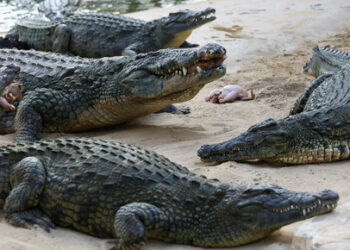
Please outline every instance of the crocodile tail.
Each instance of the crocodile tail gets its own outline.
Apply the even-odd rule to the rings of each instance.
[[[73,13],[80,5],[82,0],[45,0],[39,5],[38,10],[39,12],[44,14],[45,16],[51,20],[57,20],[55,21],[61,20],[73,14]]]

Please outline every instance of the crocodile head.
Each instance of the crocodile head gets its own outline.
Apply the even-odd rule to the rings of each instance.
[[[339,199],[338,194],[330,190],[324,190],[318,193],[313,194],[304,192],[294,192],[272,184],[257,183],[249,186],[235,186],[228,189],[216,209],[215,218],[208,217],[210,221],[215,221],[215,226],[205,226],[211,228],[213,232],[219,232],[223,240],[216,240],[214,244],[221,244],[219,245],[209,245],[213,247],[224,247],[240,245],[263,238],[273,231],[285,225],[295,222],[310,218],[314,216],[329,212],[335,208]]]
[[[193,30],[203,25],[216,19],[214,15],[216,9],[208,8],[202,11],[181,10],[177,12],[170,13],[168,17],[164,17],[153,21],[151,26],[155,28],[154,34],[156,35],[158,41],[160,41],[164,44],[163,48],[176,48],[180,47],[191,34]]]
[[[270,119],[250,127],[248,130],[237,137],[221,143],[209,145],[204,145],[197,151],[202,161],[216,161],[220,162],[233,160],[238,161],[261,160],[280,163],[298,163],[292,161],[298,160],[299,156],[302,158],[307,155],[302,155],[298,154],[298,151],[302,152],[305,145],[301,144],[305,142],[302,138],[308,138],[304,134],[299,120],[291,118],[288,118],[277,121]],[[309,138],[313,135],[309,130]]]
[[[148,110],[152,112],[158,111],[172,103],[183,102],[192,99],[204,85],[224,75],[225,69],[222,64],[226,57],[226,51],[222,46],[215,44],[207,44],[201,48],[189,49],[165,49],[145,54],[140,54],[130,59],[126,58],[127,61],[117,76],[119,85],[122,86],[125,91],[124,99],[129,103],[133,103],[135,110],[138,107],[143,110]]]

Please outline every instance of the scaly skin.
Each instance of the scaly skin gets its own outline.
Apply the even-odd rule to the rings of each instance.
[[[277,121],[270,119],[253,126],[239,136],[235,138],[222,143],[210,145],[204,145],[198,150],[198,154],[203,161],[226,161],[230,160],[243,161],[247,161],[257,159],[265,161],[286,164],[302,164],[328,162],[346,159],[350,157],[349,151],[350,147],[350,68],[344,68],[333,75],[321,75],[307,88],[304,93],[296,102],[289,116],[283,119]]]
[[[14,64],[21,67],[19,81],[23,83],[24,98],[19,104],[15,118],[14,112],[7,112],[0,119],[1,132],[9,132],[15,128],[17,132],[16,141],[32,141],[38,139],[40,131],[51,132],[72,132],[119,124],[138,117],[161,110],[173,103],[190,100],[205,84],[218,78],[225,74],[225,68],[221,65],[226,57],[226,52],[224,48],[215,44],[209,44],[199,49],[166,49],[139,55],[134,57],[117,57],[97,59],[84,59],[53,54],[44,52],[9,50],[0,50],[0,65]]]
[[[344,67],[350,67],[350,55],[346,52],[336,50],[327,48],[320,49],[316,45],[313,49],[313,55],[309,62],[308,61],[304,67],[304,73],[311,69],[312,72],[315,77],[318,77],[324,74],[332,74],[338,71]]]
[[[0,203],[7,221],[13,225],[29,228],[36,224],[49,231],[55,225],[72,228],[85,233],[99,237],[118,239],[116,249],[140,249],[148,238],[156,239],[172,243],[193,245],[201,247],[230,247],[240,245],[263,238],[275,230],[285,225],[331,211],[337,206],[338,195],[328,189],[316,194],[293,192],[271,184],[257,184],[246,186],[228,184],[191,173],[188,169],[169,160],[153,152],[130,145],[90,139],[57,139],[55,140],[44,140],[30,144],[20,144],[0,147]]]
[[[96,13],[77,13],[58,21],[46,21],[39,18],[25,18],[18,21],[15,30],[12,30],[8,36],[13,40],[25,43],[31,48],[43,51],[49,51],[65,53],[77,55],[83,57],[90,57],[94,58],[123,55],[132,56],[137,54],[167,48],[190,47],[197,46],[184,42],[194,29],[195,29],[206,23],[215,20],[214,16],[206,17],[216,12],[214,8],[208,8],[202,11],[198,11],[184,10],[169,14],[169,16],[158,19],[148,22],[116,14]]]

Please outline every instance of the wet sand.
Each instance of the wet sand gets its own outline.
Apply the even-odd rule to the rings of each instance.
[[[194,31],[188,41],[195,43],[216,42],[226,47],[228,56],[226,63],[229,73],[222,78],[205,86],[195,98],[188,102],[179,104],[180,107],[190,107],[192,111],[189,115],[153,114],[120,126],[75,134],[45,134],[44,137],[73,136],[86,136],[135,144],[158,152],[198,173],[230,183],[250,184],[256,182],[270,182],[298,191],[317,191],[327,188],[340,192],[340,204],[350,201],[349,179],[350,173],[349,162],[345,161],[326,164],[319,164],[283,167],[260,163],[250,164],[246,163],[228,162],[220,164],[203,164],[195,153],[201,144],[216,143],[235,137],[252,125],[269,118],[279,119],[285,117],[296,99],[313,79],[311,75],[302,73],[302,68],[311,55],[313,46],[318,43],[320,47],[330,44],[341,50],[350,51],[350,5],[347,1],[333,0],[295,2],[291,0],[277,2],[272,0],[260,1],[226,0],[217,0],[167,8],[151,10],[132,14],[132,16],[147,20],[165,15],[171,11],[185,8],[200,9],[210,6],[217,8],[217,20]],[[2,220],[0,224],[0,249],[109,249],[106,241],[66,229],[60,228],[49,234],[40,229],[34,230],[27,230],[10,226]],[[228,84],[235,84],[248,88],[254,88],[257,98],[253,101],[219,105],[204,102],[204,98],[212,89],[222,87]],[[282,228],[264,240],[234,249],[289,249],[293,234],[300,222]],[[144,249],[196,249],[192,247],[166,244],[156,241],[150,241]],[[0,144],[7,144],[13,140],[14,134],[0,136]]]

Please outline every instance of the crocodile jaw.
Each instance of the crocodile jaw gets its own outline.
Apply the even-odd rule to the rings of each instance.
[[[141,55],[135,58],[140,60],[140,63],[132,63],[137,65],[135,69],[130,69],[127,64],[124,68],[127,70],[122,78],[123,84],[131,91],[130,99],[142,100],[142,103],[167,101],[173,103],[186,101],[192,98],[205,84],[214,80],[224,75],[226,70],[222,63],[226,58],[226,50],[218,44],[208,44],[198,49],[167,49],[145,55]]]
[[[246,195],[242,193],[241,200],[236,206],[239,219],[236,223],[246,229],[242,236],[237,238],[239,239],[238,245],[246,243],[248,241],[256,240],[264,237],[271,232],[283,226],[329,212],[336,208],[339,198],[338,194],[330,190],[324,190],[318,193],[313,194],[309,193],[303,193],[291,191],[280,187],[276,185],[269,184],[257,183],[248,187],[247,192],[253,190],[251,194],[247,194],[249,198],[242,199]],[[256,194],[254,189],[257,189]]]

